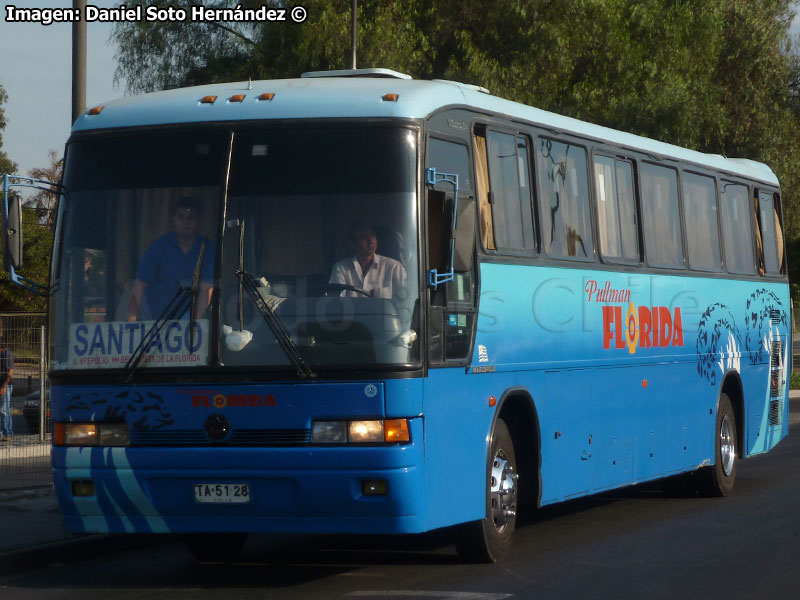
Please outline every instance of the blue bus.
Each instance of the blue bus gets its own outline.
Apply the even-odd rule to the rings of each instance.
[[[54,480],[66,528],[71,532],[183,533],[189,550],[201,560],[236,556],[250,532],[411,534],[452,526],[458,552],[469,561],[498,561],[510,552],[518,512],[612,489],[677,475],[704,494],[725,496],[733,490],[738,460],[768,451],[788,434],[788,385],[791,311],[779,183],[767,165],[688,150],[496,98],[480,87],[442,80],[420,81],[386,69],[306,73],[299,79],[217,84],[129,97],[92,108],[77,120],[67,143],[48,293]],[[9,199],[6,179],[6,219],[18,219],[19,207]],[[6,240],[22,260],[13,226]]]

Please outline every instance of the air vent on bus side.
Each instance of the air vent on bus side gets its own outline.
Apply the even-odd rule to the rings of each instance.
[[[785,369],[782,363],[783,349],[783,344],[781,340],[776,340],[771,343],[770,354],[769,389],[770,395],[768,418],[769,426],[778,426],[781,422],[781,398],[783,395],[785,384]],[[773,313],[778,311],[771,311],[771,319],[774,318]]]

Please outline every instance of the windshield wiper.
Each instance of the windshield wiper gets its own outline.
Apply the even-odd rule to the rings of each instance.
[[[208,237],[208,233],[206,233],[203,240],[199,253],[198,259],[195,266],[190,290],[191,296],[191,301],[189,317],[190,319],[190,336],[189,351],[191,352],[194,345],[194,326],[193,326],[196,307],[197,295],[197,289],[199,285],[200,277],[206,249],[206,245]]]
[[[278,341],[282,349],[294,366],[299,378],[315,378],[316,375],[303,358],[297,346],[278,315],[272,310],[258,290],[257,281],[244,269],[245,229],[245,220],[231,222],[239,225],[239,246],[238,267],[234,272],[238,279],[238,312],[240,332],[243,328],[243,289],[250,296],[256,307]]]
[[[314,379],[316,375],[303,358],[297,346],[278,315],[270,308],[258,290],[254,278],[243,269],[236,269],[235,273],[242,287],[248,294],[263,318],[274,334],[284,352],[294,366],[299,377],[305,379]]]
[[[165,324],[179,317],[188,309],[190,310],[189,317],[190,341],[189,347],[190,351],[194,346],[193,342],[194,324],[193,318],[196,304],[196,296],[206,245],[208,234],[206,233],[195,265],[191,287],[181,286],[163,311],[144,335],[130,357],[123,370],[127,374],[126,383],[130,382],[137,369],[148,350],[153,340],[158,338]]]

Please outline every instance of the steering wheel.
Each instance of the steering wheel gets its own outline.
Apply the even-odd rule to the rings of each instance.
[[[348,284],[334,283],[328,283],[323,286],[321,295],[327,296],[329,292],[334,291],[332,292],[351,291],[363,295],[367,297],[373,297],[368,291]]]

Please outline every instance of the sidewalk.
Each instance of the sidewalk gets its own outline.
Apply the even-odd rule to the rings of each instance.
[[[0,492],[0,530],[3,534],[0,538],[0,576],[43,567],[55,562],[67,562],[89,558],[126,549],[161,543],[175,539],[171,536],[135,535],[81,535],[66,533],[63,528],[56,498],[52,486],[25,490]]]
[[[37,568],[52,563],[91,557],[128,548],[172,541],[176,538],[171,536],[137,535],[77,535],[64,532],[53,487],[41,487],[24,490],[10,491],[0,491],[0,530],[3,534],[0,538],[0,576],[14,572]],[[791,395],[790,425],[800,424],[800,390],[792,390]]]

